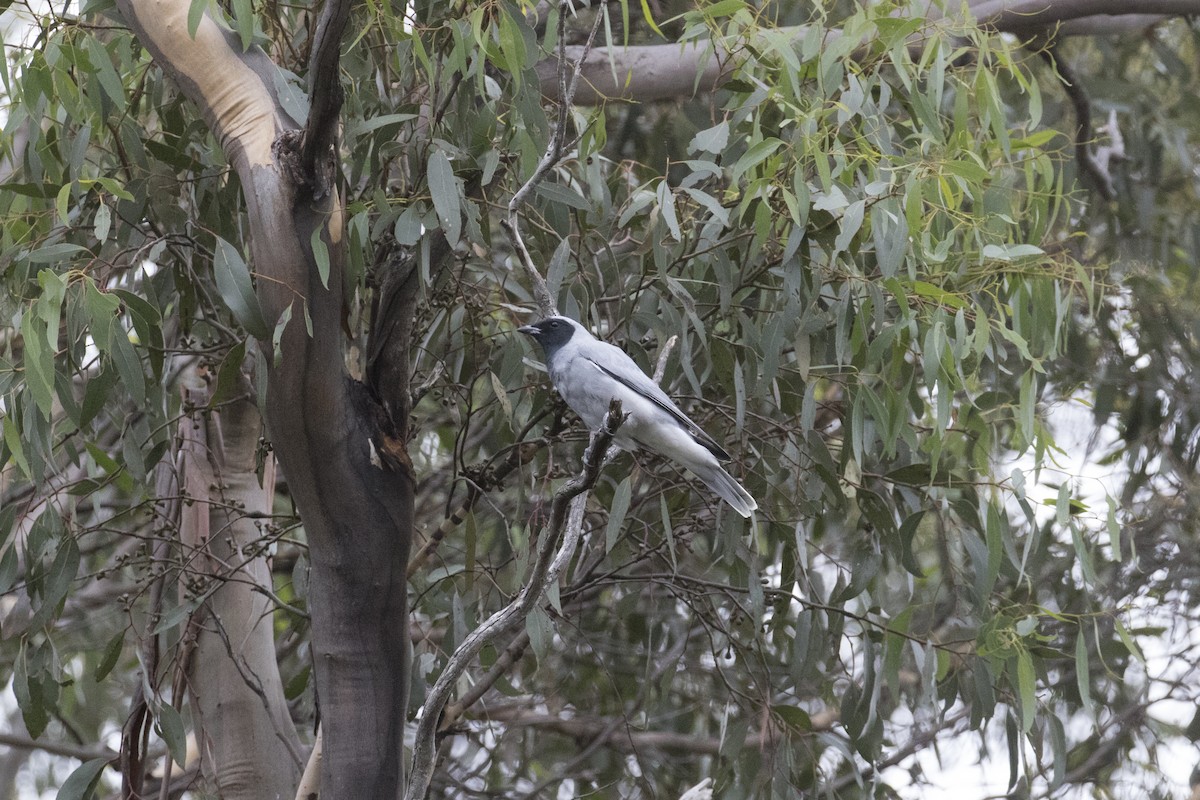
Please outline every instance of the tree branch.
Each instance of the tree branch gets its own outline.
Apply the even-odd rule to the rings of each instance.
[[[1040,55],[1057,74],[1073,106],[1076,118],[1075,142],[1076,160],[1081,174],[1090,178],[1104,199],[1111,202],[1117,198],[1112,177],[1107,168],[1096,159],[1091,147],[1093,136],[1090,101],[1080,79],[1068,63],[1062,59],[1059,49],[1053,42],[1038,51]]]
[[[547,587],[556,580],[577,546],[582,530],[573,513],[577,498],[583,497],[596,481],[613,437],[624,420],[620,402],[614,399],[600,429],[595,432],[585,454],[583,471],[555,493],[550,520],[536,560],[517,597],[471,632],[451,656],[446,666],[431,689],[422,708],[413,750],[412,773],[406,797],[410,800],[421,800],[427,791],[436,761],[435,739],[441,716],[455,684],[483,647],[523,620],[543,595]]]
[[[565,52],[565,20],[570,7],[570,0],[561,0],[558,30],[558,56],[555,66],[557,95],[560,99],[559,116],[546,150],[531,176],[512,197],[508,206],[508,215],[502,224],[531,282],[535,299],[544,317],[557,315],[557,307],[544,278],[536,267],[520,233],[519,210],[529,196],[559,162],[565,148],[570,111],[577,90],[582,64],[589,54],[602,17],[597,15],[588,39],[575,63],[568,82]]]
[[[308,67],[310,109],[301,147],[301,165],[305,175],[311,180],[314,199],[321,199],[331,191],[335,166],[334,151],[337,137],[339,116],[345,93],[340,82],[340,45],[349,20],[350,0],[325,0],[318,20]]]
[[[29,737],[0,732],[0,746],[24,750],[39,750],[54,755],[87,761],[99,758],[108,759],[115,767],[120,759],[120,754],[104,747],[85,747],[66,743],[35,740]]]
[[[980,26],[1015,34],[1044,31],[1067,21],[1093,17],[1109,17],[1115,19],[1129,15],[1142,17],[1148,15],[1182,16],[1200,13],[1200,0],[1140,0],[1136,4],[1124,0],[985,0],[971,4],[970,10]],[[952,4],[947,8],[958,8]]]
[[[667,731],[631,730],[623,717],[616,718],[621,723],[613,727],[611,718],[579,717],[567,718],[546,714],[529,713],[518,709],[491,710],[479,719],[515,726],[534,727],[577,739],[594,739],[603,736],[603,744],[621,753],[633,753],[648,749],[703,755],[719,755],[722,742],[721,738]],[[758,749],[779,742],[784,732],[771,726],[768,730],[749,733],[745,741],[745,747]],[[812,732],[828,731],[837,723],[839,716],[836,710],[831,709],[811,715]]]
[[[565,47],[555,56],[538,63],[535,67],[543,95],[554,100],[562,97],[556,74],[563,59],[579,63],[582,85],[573,100],[577,105],[594,105],[609,101],[648,102],[677,99],[715,90],[728,81],[734,72],[736,54],[717,37],[673,44],[599,48],[587,54],[581,46]],[[981,28],[1024,36],[1054,32],[1059,35],[1137,32],[1171,17],[1200,14],[1200,0],[1143,0],[1137,3],[1115,0],[978,0],[970,5],[970,11]],[[916,57],[940,28],[939,19],[954,27],[963,23],[955,3],[948,4],[949,14],[931,2],[926,12],[930,25],[910,38],[909,47]],[[811,26],[803,25],[776,29],[798,43],[807,36]],[[825,45],[843,36],[839,29],[825,31]]]

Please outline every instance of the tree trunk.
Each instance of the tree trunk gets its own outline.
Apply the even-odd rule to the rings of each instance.
[[[373,391],[347,378],[341,326],[345,251],[344,218],[341,197],[302,164],[297,124],[283,111],[275,91],[276,66],[255,46],[244,52],[234,36],[203,14],[193,39],[187,31],[188,0],[118,0],[118,6],[144,46],[203,113],[239,175],[247,205],[251,261],[264,318],[270,331],[289,308],[292,316],[275,349],[269,332],[258,341],[268,363],[267,426],[279,463],[303,519],[312,568],[310,586],[315,681],[324,739],[322,798],[375,798],[402,797],[404,784],[402,752],[409,670],[405,569],[412,529],[414,484],[401,433]],[[322,280],[310,243],[318,229],[329,254],[327,281]],[[387,393],[407,397],[407,370],[382,370],[397,379]],[[390,321],[405,342],[411,316]]]
[[[183,421],[184,481],[191,504],[183,510],[181,533],[185,560],[200,577],[220,581],[220,585],[196,615],[198,634],[189,664],[188,682],[204,773],[223,800],[274,800],[294,797],[301,769],[300,744],[288,711],[276,659],[272,601],[261,589],[273,590],[266,554],[261,545],[263,520],[269,519],[273,501],[274,471],[269,458],[261,485],[256,472],[256,458],[262,425],[255,404],[247,398],[225,405],[219,414],[195,410]],[[190,391],[187,399],[199,410],[207,404],[207,391]]]

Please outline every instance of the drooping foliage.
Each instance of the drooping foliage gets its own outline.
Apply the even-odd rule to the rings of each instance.
[[[1139,640],[1188,648],[1159,632],[1147,596],[1178,606],[1165,620],[1184,620],[1194,571],[1182,545],[1193,511],[1185,493],[1197,455],[1190,382],[1195,320],[1192,253],[1194,190],[1184,169],[1193,122],[1183,98],[1127,136],[1123,202],[1108,210],[1074,180],[1073,121],[1052,71],[1032,49],[966,24],[932,24],[886,3],[861,9],[725,2],[669,5],[656,21],[645,3],[581,12],[566,28],[573,44],[584,40],[596,13],[617,74],[623,45],[697,41],[732,71],[719,91],[657,104],[608,104],[557,111],[540,77],[557,46],[558,15],[508,2],[358,7],[342,65],[346,96],[342,158],[348,246],[346,357],[352,376],[365,374],[378,258],[415,252],[423,286],[416,324],[412,457],[419,477],[418,528],[433,542],[412,570],[413,709],[464,636],[519,589],[555,487],[576,469],[588,433],[554,396],[528,343],[514,332],[536,312],[529,282],[498,219],[533,171],[556,124],[567,124],[571,150],[521,209],[522,232],[561,309],[623,347],[650,372],[665,357],[662,385],[734,455],[731,469],[761,504],[748,524],[669,463],[622,453],[606,469],[586,509],[584,545],[521,631],[486,649],[450,711],[435,792],[674,797],[709,776],[719,797],[863,796],[902,790],[935,769],[934,744],[967,733],[995,750],[989,764],[1005,782],[1055,794],[1065,784],[1152,782],[1136,764],[1158,741],[1146,707],[1158,699]],[[188,774],[184,669],[189,623],[216,585],[197,576],[168,503],[197,500],[164,479],[178,462],[180,422],[261,393],[271,329],[255,301],[242,190],[205,125],[101,0],[70,17],[43,15],[5,63],[5,172],[0,190],[2,501],[0,508],[0,663],[30,735],[112,745],[145,662],[144,640],[161,635],[166,655],[145,679],[157,733]],[[296,724],[308,735],[315,715],[307,650],[306,539],[283,482],[258,544],[273,553],[279,660]],[[1102,84],[1109,102],[1135,95],[1152,108],[1165,86],[1191,100],[1190,35],[1182,26],[1163,39],[1113,51],[1074,44],[1059,51],[1126,85]],[[276,85],[290,115],[303,119],[308,6],[235,3],[223,12],[244,46],[261,46],[280,66]],[[1071,477],[1078,464],[1056,444],[1055,414],[1078,397],[1093,401],[1098,423],[1121,416],[1106,468],[1129,479],[1111,499]],[[191,408],[182,387],[207,382],[208,407]],[[1154,570],[1187,571],[1172,591]],[[447,264],[432,257],[443,237],[454,250]]]

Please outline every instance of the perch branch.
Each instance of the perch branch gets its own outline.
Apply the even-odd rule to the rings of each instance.
[[[585,455],[583,471],[555,493],[547,532],[529,576],[515,599],[493,615],[470,634],[455,651],[430,691],[422,707],[414,744],[411,779],[406,796],[408,800],[418,800],[425,797],[436,761],[436,736],[440,719],[455,684],[483,647],[522,621],[559,575],[576,548],[582,532],[582,513],[577,525],[574,512],[577,498],[584,498],[597,479],[613,437],[624,420],[620,402],[613,399],[602,426],[594,434]]]
[[[462,716],[466,709],[470,708],[483,697],[486,692],[522,658],[531,638],[526,629],[517,634],[484,675],[478,680],[454,703],[447,706],[443,715],[442,727],[451,724]],[[664,344],[659,354],[653,377],[654,383],[661,383],[668,359],[678,340],[678,336],[673,335]],[[582,525],[582,514],[586,504],[586,495],[581,495],[572,501],[571,516],[572,524]],[[608,453],[605,457],[602,467],[608,463],[612,454]]]

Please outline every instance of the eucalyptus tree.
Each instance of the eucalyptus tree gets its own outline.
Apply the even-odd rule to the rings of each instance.
[[[1008,784],[1050,794],[1069,784],[1143,779],[1135,768],[1102,771],[1154,745],[1149,694],[1129,676],[1149,669],[1138,645],[1137,564],[1122,526],[1142,496],[1096,501],[1059,479],[1048,502],[1041,478],[1058,468],[1051,409],[1081,382],[1069,359],[1101,344],[1110,293],[1076,231],[1101,232],[1103,196],[1119,197],[1133,138],[1116,117],[1101,133],[1072,65],[1068,33],[1166,31],[1133,53],[1188,53],[1187,2],[1144,2],[1132,16],[1106,2],[978,2],[936,13],[888,4],[611,3],[594,9],[510,3],[301,4],[97,0],[37,15],[27,44],[9,49],[0,265],[5,283],[0,581],[4,660],[28,735],[9,743],[85,760],[59,791],[73,798],[120,783],[122,796],[389,797],[485,792],[692,796],[859,796],[920,779],[938,742],[995,721],[1008,735]],[[749,523],[723,509],[668,463],[606,452],[602,431],[579,467],[587,433],[555,398],[515,328],[556,308],[626,348],[734,455],[732,471],[761,504]]]

